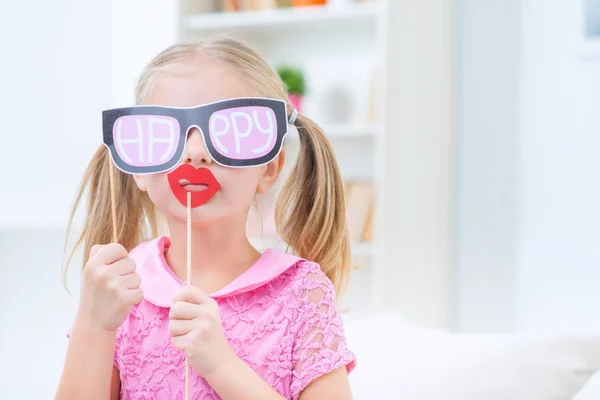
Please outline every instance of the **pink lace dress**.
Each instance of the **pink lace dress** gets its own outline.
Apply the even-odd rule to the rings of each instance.
[[[224,288],[211,295],[219,305],[223,328],[227,339],[234,352],[265,380],[270,386],[287,399],[297,399],[304,388],[316,378],[344,365],[349,373],[355,365],[355,355],[347,348],[341,318],[336,308],[334,288],[318,265],[274,250],[267,250],[251,268]],[[163,255],[169,244],[169,238],[161,237],[139,245],[130,253],[142,278],[143,300],[132,311],[118,330],[114,364],[120,372],[122,399],[141,400],[171,400],[184,398],[184,353],[173,348],[168,331],[168,316],[173,294],[182,284],[169,268]],[[220,399],[203,378],[190,371],[190,399]]]

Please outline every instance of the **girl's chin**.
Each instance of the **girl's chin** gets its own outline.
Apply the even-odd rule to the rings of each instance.
[[[192,208],[191,213],[192,222],[195,224],[206,224],[226,220],[227,216],[223,215],[213,204],[205,204],[198,207]],[[168,221],[187,222],[187,208],[178,203],[176,203],[163,212],[162,210],[161,213],[165,215]]]

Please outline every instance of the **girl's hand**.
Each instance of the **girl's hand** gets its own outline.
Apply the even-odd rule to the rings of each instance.
[[[96,245],[91,248],[89,260],[86,264],[83,274],[81,294],[77,318],[92,328],[102,328],[108,330],[115,330],[122,324],[134,305],[142,301],[142,292],[139,288],[141,283],[141,277],[135,272],[136,266],[133,260],[129,259],[127,250],[121,245],[117,243],[113,243],[106,245]]]
[[[169,330],[174,347],[179,350],[185,351],[191,366],[198,375],[204,377],[212,373],[226,363],[234,360],[236,356],[228,344],[223,332],[217,302],[196,287],[188,285],[182,288],[174,297],[174,303],[171,308],[169,316]]]

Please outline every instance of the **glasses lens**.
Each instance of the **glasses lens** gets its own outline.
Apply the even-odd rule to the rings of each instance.
[[[243,160],[252,160],[268,154],[274,148],[277,138],[277,126],[275,114],[271,108],[262,106],[252,106],[248,107],[237,107],[218,111],[212,114],[209,120],[209,134],[212,145],[222,156],[232,159]]]
[[[146,115],[127,115],[117,119],[113,127],[113,137],[115,148],[121,160],[129,165],[137,167],[144,167],[159,166],[171,160],[175,155],[180,139],[179,131],[180,129],[178,121],[174,118],[166,116]]]

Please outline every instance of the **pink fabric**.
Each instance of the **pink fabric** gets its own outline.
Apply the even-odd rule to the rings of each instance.
[[[304,388],[316,378],[341,366],[346,366],[348,373],[355,367],[355,355],[347,348],[341,319],[336,306],[334,287],[317,264],[272,250],[267,250],[251,268],[224,288],[211,295],[219,305],[224,332],[230,345],[237,355],[256,371],[269,385],[287,399],[297,399]],[[168,331],[168,316],[173,294],[182,284],[169,268],[164,257],[164,251],[169,245],[169,238],[162,237],[137,246],[131,253],[142,279],[143,300],[131,312],[117,332],[117,343],[114,361],[120,372],[121,384],[121,399],[142,400],[171,400],[184,398],[184,354],[174,349]],[[191,371],[190,384],[190,400],[209,399],[221,399],[204,380]]]

